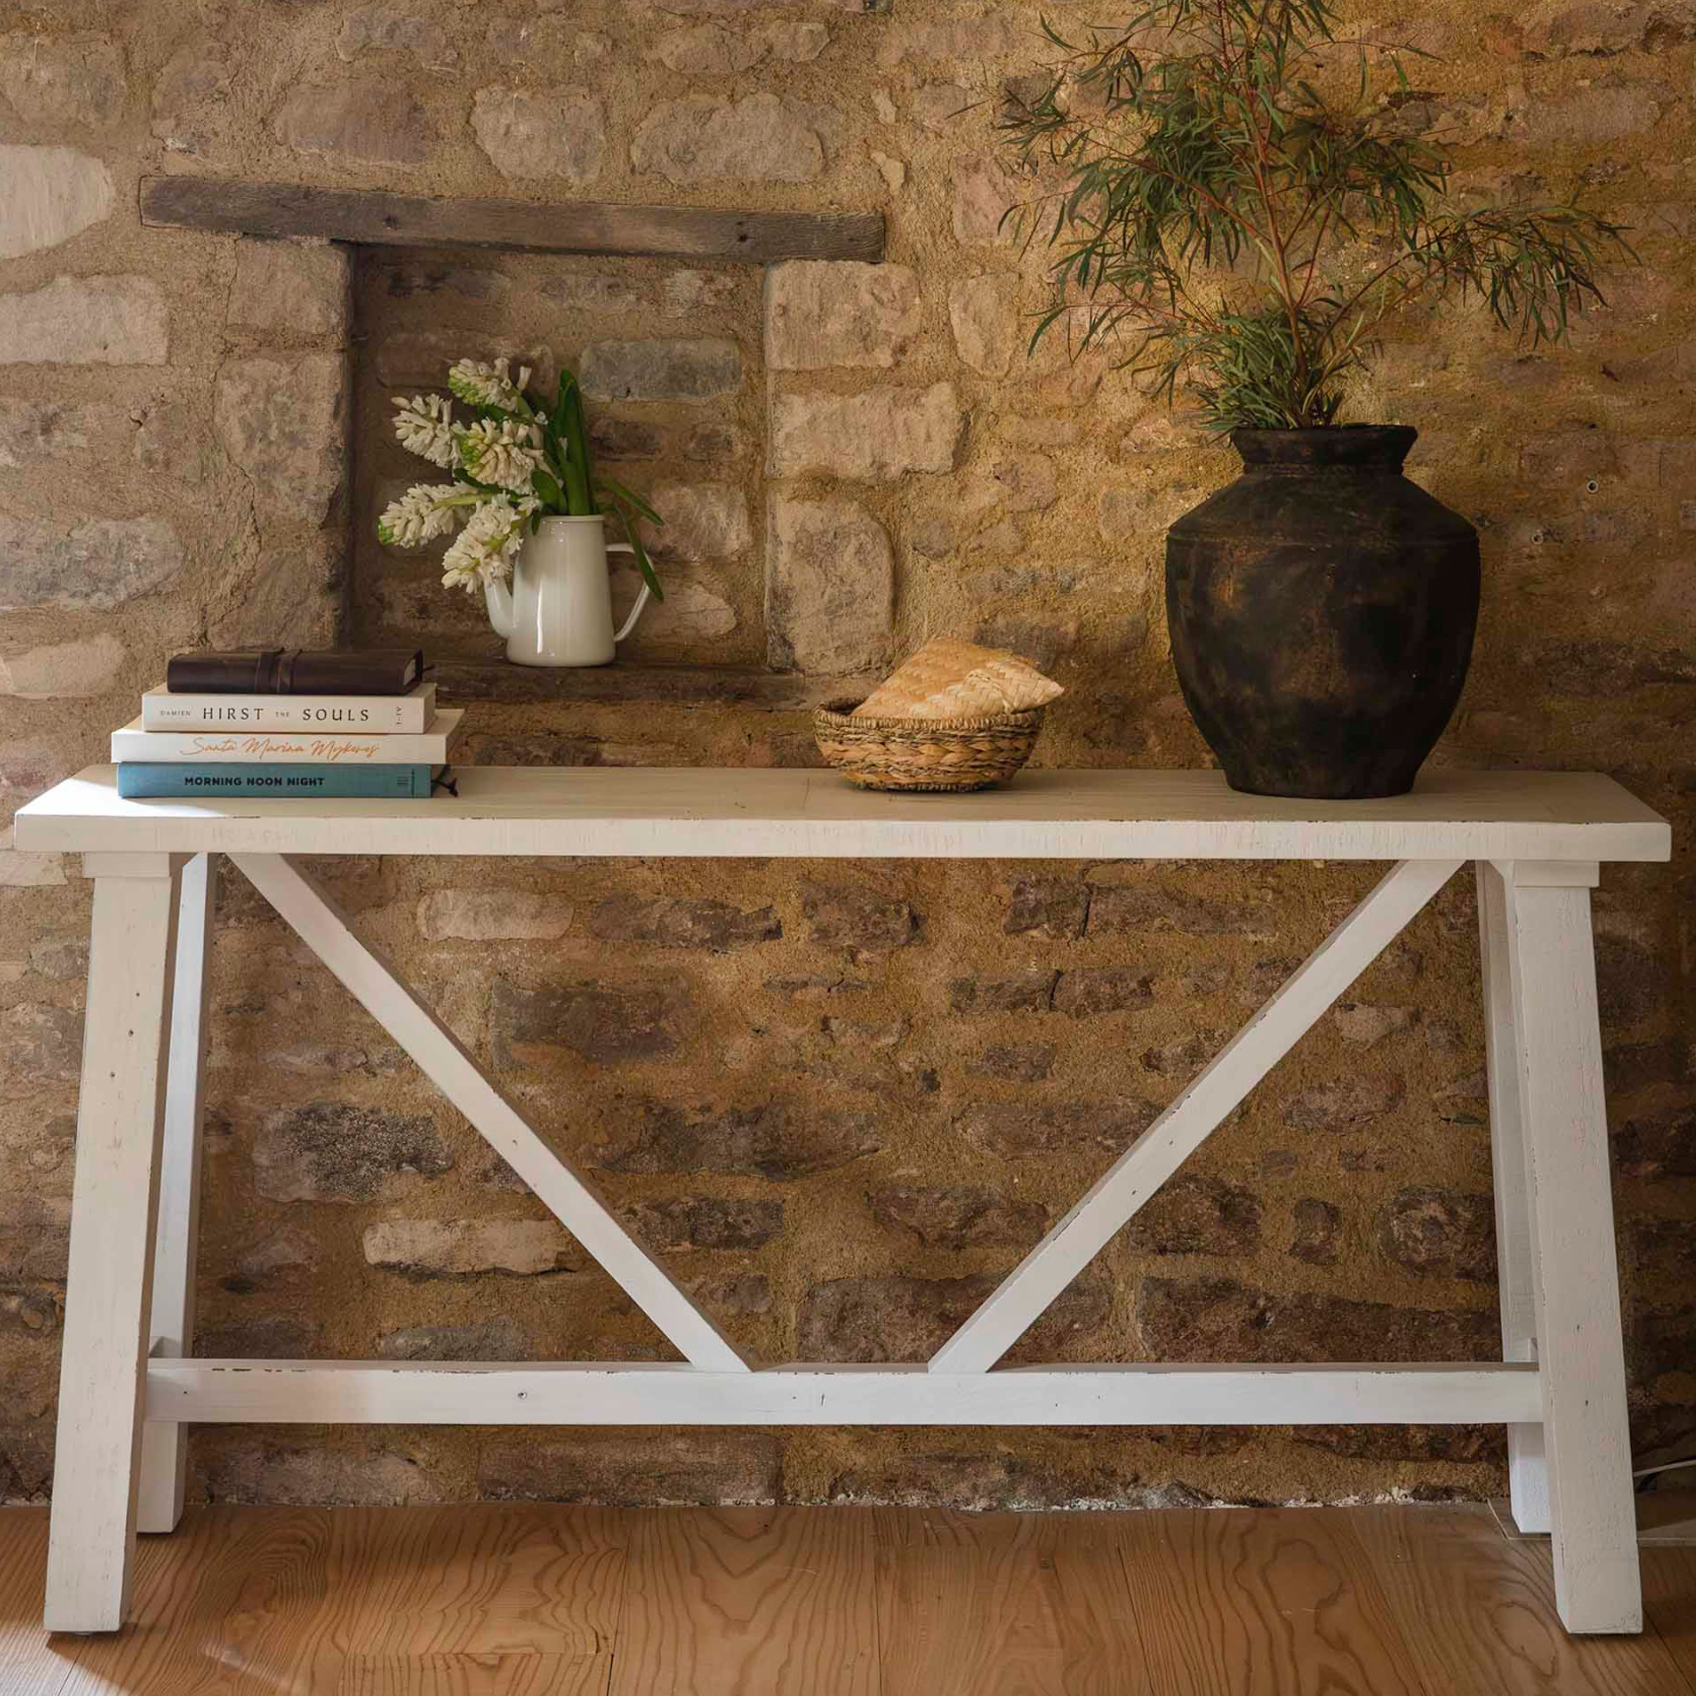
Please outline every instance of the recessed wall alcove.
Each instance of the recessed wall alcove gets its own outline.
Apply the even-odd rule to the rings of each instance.
[[[881,212],[813,213],[432,197],[188,177],[156,177],[143,182],[140,208],[144,224],[337,245],[349,250],[347,317],[352,329],[341,503],[344,537],[337,639],[351,644],[418,640],[434,655],[444,691],[457,700],[705,703],[792,710],[839,697],[860,679],[785,669],[771,663],[765,620],[764,436],[768,402],[760,336],[763,268],[788,259],[882,263],[885,224]],[[600,453],[634,488],[714,489],[736,504],[731,520],[690,494],[665,580],[677,586],[671,609],[632,639],[618,664],[591,670],[536,671],[505,663],[478,606],[441,590],[435,554],[399,555],[376,544],[372,520],[397,487],[434,475],[388,440],[389,396],[442,385],[451,358],[536,349],[545,380],[558,362],[575,363],[591,343],[686,340],[733,343],[739,365],[735,383],[686,401],[693,427],[661,427],[653,397],[590,396]],[[713,530],[732,530],[735,557],[700,564],[688,555],[688,534]]]

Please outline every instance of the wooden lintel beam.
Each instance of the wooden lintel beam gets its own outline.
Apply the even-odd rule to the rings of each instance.
[[[169,175],[143,179],[140,200],[142,224],[272,237],[315,238],[362,245],[490,247],[564,253],[669,257],[762,264],[789,258],[882,262],[885,226],[881,212],[832,213],[743,211],[583,202],[550,203],[488,198],[447,198]]]

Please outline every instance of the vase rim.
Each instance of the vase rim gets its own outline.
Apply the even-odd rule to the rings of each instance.
[[[564,524],[604,523],[606,515],[598,513],[586,515],[562,514],[542,514],[539,520],[541,525]]]
[[[1419,433],[1414,427],[1405,425],[1352,424],[1304,428],[1235,428],[1229,438],[1247,467],[1299,470],[1335,467],[1361,467],[1399,470]]]

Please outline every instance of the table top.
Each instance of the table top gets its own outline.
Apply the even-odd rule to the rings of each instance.
[[[1613,780],[1595,773],[1429,771],[1406,797],[1345,803],[1280,799],[1232,792],[1218,771],[1026,770],[1006,788],[961,795],[871,793],[855,789],[834,772],[812,769],[466,767],[456,770],[459,793],[415,801],[204,798],[130,801],[117,797],[114,766],[92,766],[25,805],[15,816],[15,846],[32,851],[437,855],[899,858],[1521,859],[1660,862],[1670,858],[1670,826]]]

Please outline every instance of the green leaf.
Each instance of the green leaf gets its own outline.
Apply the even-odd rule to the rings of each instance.
[[[531,473],[531,485],[534,492],[550,511],[562,514],[566,512],[565,497],[560,485],[548,470],[538,467]]]
[[[631,508],[654,525],[663,527],[665,521],[644,499],[610,476],[602,473],[599,479],[598,487],[609,491],[618,502]]]

